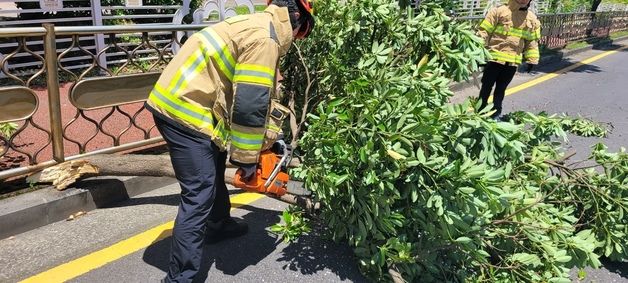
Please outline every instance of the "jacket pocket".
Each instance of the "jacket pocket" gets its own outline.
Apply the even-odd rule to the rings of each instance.
[[[264,142],[263,141],[262,151],[269,149],[274,143],[282,132],[282,128],[283,122],[290,112],[288,108],[282,105],[274,100],[272,100],[270,109],[266,124],[266,128]]]

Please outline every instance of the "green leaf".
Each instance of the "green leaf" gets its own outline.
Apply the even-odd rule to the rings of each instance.
[[[456,152],[457,152],[462,155],[466,155],[466,148],[461,144],[457,144],[455,147]]]
[[[391,149],[389,149],[388,151],[387,149],[387,154],[392,157],[392,158],[396,160],[405,159],[405,156],[402,155],[395,151]]]
[[[458,238],[454,241],[458,243],[466,244],[470,243],[472,240],[471,238],[462,236]]]
[[[565,255],[565,256],[556,257],[555,260],[555,261],[565,263],[565,262],[569,262],[571,260],[571,256],[569,256]]]
[[[340,175],[337,179],[336,178],[334,182],[335,186],[337,186],[341,184],[348,179],[349,175],[347,174],[345,174],[341,176]]]
[[[467,194],[471,194],[476,191],[474,190],[476,189],[469,187],[462,187],[457,190],[459,190],[464,193]]]
[[[417,150],[417,158],[419,162],[424,163],[426,162],[426,158],[422,149],[419,147]]]
[[[505,173],[505,178],[510,178],[510,177],[512,170],[512,164],[513,163],[509,162],[507,164],[506,162],[505,170],[504,175]]]
[[[382,64],[386,62],[388,57],[384,56],[377,55],[379,56],[375,57],[377,58],[378,63]]]
[[[585,279],[587,274],[585,270],[581,268],[578,271],[578,278],[579,280],[583,280]]]
[[[554,278],[550,278],[549,281],[551,283],[571,283],[571,280],[568,278],[556,277],[552,277]]]
[[[523,264],[528,265],[535,267],[542,265],[542,263],[540,259],[537,255],[533,254],[525,253],[515,253],[509,258],[513,261],[519,262]]]

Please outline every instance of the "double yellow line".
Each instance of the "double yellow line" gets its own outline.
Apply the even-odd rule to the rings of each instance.
[[[31,283],[37,282],[46,283],[64,282],[72,279],[133,253],[145,248],[172,235],[172,229],[175,221],[170,221],[110,246],[53,268],[21,281]],[[232,210],[238,207],[251,203],[264,197],[264,195],[255,193],[242,193],[231,197]]]

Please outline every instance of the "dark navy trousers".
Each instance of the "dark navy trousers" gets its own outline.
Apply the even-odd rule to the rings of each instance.
[[[489,97],[494,85],[495,89],[493,96],[493,103],[495,112],[491,117],[499,117],[502,112],[502,103],[505,96],[505,91],[512,80],[517,70],[517,66],[505,65],[490,61],[487,64],[484,69],[482,80],[482,86],[480,92],[480,97],[482,101],[480,109],[482,109],[487,106]]]
[[[206,223],[210,221],[218,221],[230,216],[230,204],[228,192],[224,178],[226,163],[227,153],[222,151],[208,138],[164,117],[154,114],[156,126],[168,145],[173,168],[181,188],[181,200],[173,231],[169,267],[166,282],[191,282],[197,274],[200,268],[205,237]]]

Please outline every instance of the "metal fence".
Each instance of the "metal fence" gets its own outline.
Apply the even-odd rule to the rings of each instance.
[[[548,48],[560,48],[564,47],[570,42],[594,38],[604,38],[609,36],[612,32],[628,30],[628,11],[613,11],[611,12],[599,12],[595,13],[591,12],[581,13],[551,14],[544,14],[537,16],[541,24],[541,35],[540,44]],[[474,17],[462,17],[457,19],[471,22],[474,27],[477,27],[484,17],[476,16]]]
[[[52,9],[41,8],[38,0],[18,0],[10,2],[0,2],[4,5],[0,10],[0,27],[26,27],[30,26],[37,27],[45,23],[52,23],[58,26],[86,26],[121,25],[127,23],[133,24],[160,23],[172,23],[180,20],[176,13],[183,7],[178,5],[111,6],[101,6],[101,0],[65,0],[61,2],[63,6]],[[26,68],[37,69],[41,67],[41,61],[35,60],[27,53],[13,55],[15,63],[11,62],[6,66],[9,70]],[[98,53],[106,47],[104,35],[100,34],[88,34],[79,38],[83,43],[82,48]],[[0,60],[18,46],[17,42],[5,39],[0,39]],[[43,40],[29,39],[24,44],[31,50],[39,55],[43,55]],[[82,57],[66,56],[63,62],[76,62],[68,68],[78,68],[86,58]],[[70,45],[73,39],[69,38],[57,38],[58,48],[64,48]],[[106,65],[110,59],[110,55],[106,54],[100,58],[102,65]],[[5,73],[0,73],[0,78],[6,77]],[[127,37],[131,44],[134,39]],[[118,59],[114,58],[110,60],[116,61]],[[189,0],[184,3],[189,5]]]
[[[17,129],[8,136],[0,135],[0,179],[21,175],[64,161],[92,154],[118,152],[154,144],[161,141],[151,117],[142,104],[162,70],[173,55],[173,47],[181,45],[176,34],[182,32],[193,32],[207,26],[200,25],[103,26],[99,27],[55,27],[49,24],[42,28],[22,28],[0,29],[0,38],[12,38],[18,46],[0,61],[0,66],[6,77],[0,81],[0,126],[12,125]],[[16,54],[28,54],[40,67],[26,72],[6,67],[14,59]],[[85,47],[91,43],[80,40],[84,36],[91,36],[104,35],[105,47],[98,53]],[[35,39],[43,42],[44,56],[30,50],[26,42]],[[118,63],[102,65],[100,57],[115,54],[120,58]],[[80,68],[71,68],[75,62],[63,61],[68,56],[83,58]],[[69,46],[58,50],[57,43],[59,39],[68,39]],[[131,35],[137,39],[133,45],[120,45]]]
[[[0,80],[0,127],[14,126],[15,130],[5,136],[0,133],[0,180],[29,173],[63,161],[75,159],[92,154],[122,152],[156,144],[163,141],[154,127],[151,116],[142,104],[161,72],[187,35],[208,25],[197,25],[145,25],[123,26],[57,27],[51,26],[31,28],[0,28],[0,39],[15,43],[0,61],[0,70],[6,76]],[[628,12],[611,12],[592,14],[588,13],[539,16],[543,24],[543,37],[541,41],[549,46],[560,46],[569,41],[582,39],[588,36],[607,36],[609,32],[628,29]],[[93,42],[83,38],[103,37],[103,48],[98,51],[92,48]],[[24,57],[37,63],[35,69],[31,66],[17,67]],[[41,42],[40,49],[35,49],[26,42]],[[109,57],[107,64],[102,64],[103,55]],[[466,19],[479,23],[480,17]],[[65,60],[70,57],[82,59],[78,61]],[[227,17],[224,13],[218,18]]]

